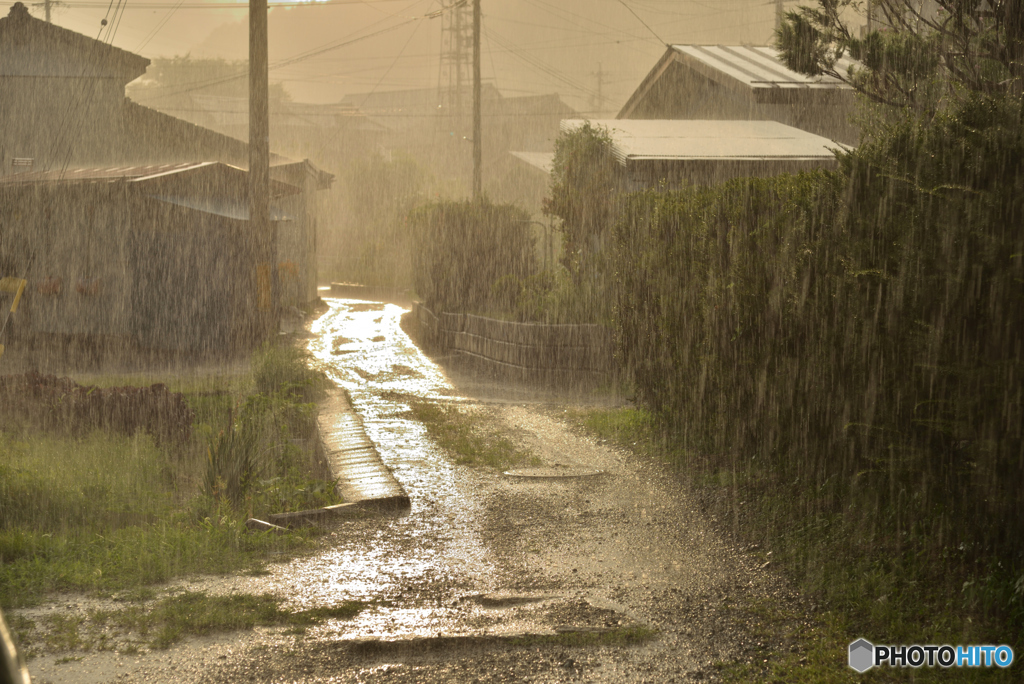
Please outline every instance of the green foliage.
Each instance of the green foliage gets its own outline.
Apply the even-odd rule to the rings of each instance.
[[[611,141],[608,131],[585,122],[583,126],[567,133],[562,133],[556,141],[549,198],[544,199],[544,213],[560,219],[559,227],[563,237],[563,251],[562,262],[577,283],[597,271],[595,260],[605,247],[605,240],[615,219],[617,193],[619,189],[616,163],[611,152]]]
[[[1024,76],[1024,4],[1021,0],[994,0],[990,4],[969,0],[935,0],[926,4],[915,0],[873,0],[874,31],[863,37],[849,22],[861,5],[854,0],[818,0],[817,5],[788,12],[776,35],[776,44],[788,67],[809,75],[828,74],[847,81],[873,101],[896,107],[910,107],[927,117],[944,107],[946,99],[964,93],[1019,96]],[[837,62],[846,54],[860,62],[847,72],[838,71]]]
[[[215,438],[211,439],[207,452],[207,466],[203,486],[203,491],[215,501],[225,498],[237,507],[241,502],[256,477],[258,464],[259,435],[249,422],[235,422],[230,413],[227,427],[219,432]]]
[[[487,198],[480,201],[441,201],[424,206],[411,214],[410,219],[416,238],[414,273],[416,290],[431,310],[439,312],[514,312],[519,282],[535,273],[535,254],[529,214],[517,206],[492,204]]]
[[[424,424],[428,433],[437,444],[454,455],[456,463],[462,465],[481,465],[501,469],[526,464],[535,465],[540,461],[528,451],[518,448],[508,437],[488,427],[480,417],[465,413],[455,406],[418,401],[412,401],[410,407],[416,419]]]
[[[323,371],[315,367],[312,355],[305,349],[293,344],[276,344],[267,341],[254,354],[252,360],[252,371],[257,391],[266,397],[280,392],[302,402],[312,402],[322,397],[325,389],[331,385]]]
[[[515,283],[518,289],[515,295],[515,319],[522,321],[541,322],[549,324],[576,324],[599,323],[610,325],[612,320],[611,301],[608,296],[607,285],[604,279],[598,275],[606,272],[601,269],[608,258],[604,255],[594,256],[595,273],[591,278],[573,279],[568,270],[560,265],[551,270],[541,272]]]
[[[297,445],[295,441],[313,443],[316,433],[316,404],[309,401],[320,396],[329,382],[323,372],[309,368],[310,356],[305,350],[292,345],[265,345],[253,356],[253,376],[258,392],[245,398],[236,410],[228,410],[226,427],[208,438],[206,472],[203,483],[204,503],[199,507],[201,518],[225,500],[235,509],[244,508],[252,515],[314,508],[339,502],[332,483],[309,476],[319,470],[315,454]]]

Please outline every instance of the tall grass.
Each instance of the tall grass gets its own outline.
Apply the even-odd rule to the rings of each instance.
[[[244,519],[340,502],[316,452],[315,427],[316,405],[305,400],[323,389],[322,376],[308,370],[302,353],[279,348],[258,353],[248,385],[269,388],[268,393],[240,395],[232,391],[242,383],[198,383],[185,397],[195,415],[191,440],[184,444],[157,444],[146,434],[127,436],[95,431],[79,437],[47,434],[28,430],[0,431],[0,607],[31,605],[50,592],[87,590],[113,592],[193,573],[219,573],[264,563],[268,549],[295,550],[308,547],[310,533],[277,536],[247,532]]]

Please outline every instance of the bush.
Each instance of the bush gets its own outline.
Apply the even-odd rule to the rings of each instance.
[[[520,281],[535,273],[535,253],[529,215],[525,210],[511,205],[496,205],[485,199],[481,201],[440,201],[415,210],[410,217],[417,243],[414,265],[414,275],[417,292],[431,310],[438,312],[510,312],[514,310]]]

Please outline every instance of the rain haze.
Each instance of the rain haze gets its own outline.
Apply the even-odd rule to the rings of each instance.
[[[0,661],[4,682],[650,682],[847,681],[873,669],[872,681],[1018,681],[1024,630],[1024,230],[1024,0],[333,0],[322,2],[198,0],[8,0],[0,10]]]

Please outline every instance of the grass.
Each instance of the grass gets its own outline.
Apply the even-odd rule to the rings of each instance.
[[[640,644],[652,639],[658,635],[658,630],[642,625],[636,625],[625,627],[593,631],[586,630],[561,632],[553,635],[529,635],[511,639],[510,643],[518,647],[529,648],[546,647],[565,647],[620,646]]]
[[[736,543],[756,545],[762,562],[769,561],[820,607],[812,614],[774,602],[745,602],[733,607],[738,625],[746,625],[764,645],[754,663],[719,663],[719,669],[727,681],[830,682],[860,681],[871,682],[904,681],[912,675],[914,681],[1017,681],[1019,665],[1006,670],[965,668],[873,669],[860,676],[846,665],[848,643],[862,637],[876,644],[1008,644],[1021,653],[1024,577],[1019,568],[972,560],[968,548],[944,548],[938,541],[912,529],[906,533],[895,533],[895,511],[878,509],[871,497],[872,485],[866,482],[853,491],[833,492],[831,482],[818,487],[784,479],[764,464],[725,462],[690,452],[666,438],[652,415],[637,409],[583,411],[567,414],[571,421],[594,435],[648,457],[662,459],[684,470],[707,512]],[[823,503],[833,498],[844,501],[844,510],[836,511]],[[929,529],[924,520],[919,529]]]
[[[53,614],[31,624],[20,623],[15,626],[22,644],[31,649],[41,645],[51,652],[115,650],[123,653],[136,652],[141,648],[164,649],[187,637],[250,629],[256,626],[286,626],[289,633],[298,634],[310,626],[332,619],[350,619],[367,605],[362,601],[344,601],[334,606],[295,611],[283,609],[279,598],[269,594],[234,594],[213,597],[202,592],[183,592],[161,598],[150,605],[135,605],[112,610],[93,610],[83,615]]]
[[[528,450],[519,448],[507,437],[491,426],[481,417],[461,410],[456,406],[411,400],[410,406],[413,416],[425,426],[428,434],[439,446],[451,454],[456,464],[501,469],[524,465],[540,465],[540,460]]]
[[[274,362],[273,374],[282,382],[278,391],[255,393],[252,373],[229,379],[220,372],[208,378],[162,379],[171,388],[178,381],[195,416],[191,442],[158,445],[144,433],[126,436],[97,431],[81,437],[52,435],[26,430],[0,432],[0,606],[7,608],[34,605],[53,592],[83,591],[104,594],[144,591],[146,586],[188,574],[259,571],[272,552],[293,553],[312,548],[313,529],[282,535],[249,532],[244,526],[245,518],[340,503],[333,484],[314,450],[315,403],[304,403],[307,375],[300,355],[285,355]],[[254,466],[234,502],[207,487],[210,449],[226,425],[237,425],[244,410],[246,430],[254,434]],[[93,379],[110,386],[126,384],[113,376]],[[150,384],[162,378],[145,377]]]

